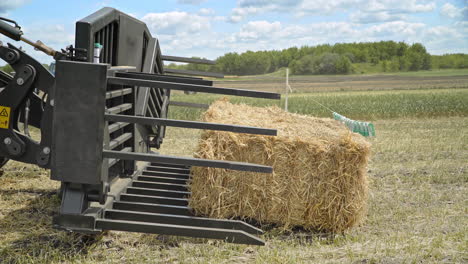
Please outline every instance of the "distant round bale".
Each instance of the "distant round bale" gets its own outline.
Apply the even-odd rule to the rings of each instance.
[[[199,158],[248,162],[267,165],[274,168],[274,174],[268,174],[199,167],[193,167],[190,185],[191,195],[189,204],[197,214],[217,218],[233,218],[252,219],[265,224],[275,224],[287,230],[299,226],[307,230],[316,230],[332,232],[342,232],[361,223],[366,215],[368,188],[366,170],[371,145],[360,135],[351,132],[343,125],[335,120],[288,113],[277,107],[263,108],[231,104],[225,99],[212,104],[203,117],[204,121],[220,123],[253,126],[278,129],[278,137],[215,131],[203,131],[195,157]]]

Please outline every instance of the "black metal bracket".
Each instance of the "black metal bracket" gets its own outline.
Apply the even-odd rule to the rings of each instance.
[[[9,63],[16,73],[14,77],[9,78],[9,82],[2,91],[0,99],[0,112],[2,124],[0,126],[0,156],[11,159],[27,163],[36,164],[43,167],[48,167],[50,150],[50,132],[51,126],[50,119],[51,109],[49,105],[45,107],[44,111],[37,111],[38,100],[43,103],[34,92],[35,88],[46,94],[53,88],[54,78],[41,64],[19,49],[8,43],[8,47],[0,44],[0,58]],[[43,130],[41,141],[37,142],[19,132],[18,123],[21,119],[21,110],[25,109],[26,103],[31,98],[35,109],[32,120],[32,125],[39,125],[40,122]]]

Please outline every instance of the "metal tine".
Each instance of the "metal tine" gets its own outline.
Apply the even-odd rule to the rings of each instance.
[[[199,92],[239,96],[260,98],[269,99],[280,99],[281,95],[277,93],[256,91],[251,90],[228,88],[215,87],[202,85],[189,84],[170,82],[159,81],[149,80],[143,76],[137,78],[136,76],[132,78],[112,77],[108,77],[107,81],[108,85],[114,84],[117,85],[123,85],[138,86],[156,88]]]
[[[132,186],[135,187],[151,189],[171,190],[176,191],[180,191],[184,192],[188,191],[188,186],[185,184],[164,183],[162,182],[152,182],[135,180],[132,182]]]
[[[179,206],[188,206],[188,199],[184,198],[175,198],[156,196],[135,195],[133,194],[121,194],[120,197],[120,201],[131,202],[151,203],[156,204],[174,205]]]
[[[117,122],[112,124],[108,126],[109,133],[112,133],[129,125],[129,123],[119,122]]]
[[[116,163],[120,160],[118,159],[109,159],[108,163],[109,165],[107,166],[111,167],[116,164],[118,164]],[[131,152],[132,150],[132,148],[131,147],[128,147],[124,148],[120,151],[125,152]]]
[[[207,72],[199,71],[185,70],[173,69],[169,68],[165,68],[164,71],[166,73],[180,74],[184,75],[199,76],[209,77],[218,78],[224,78],[224,75],[219,73]]]
[[[194,78],[183,76],[165,75],[148,73],[132,72],[118,72],[114,75],[117,77],[132,78],[136,77],[137,79],[143,77],[147,80],[163,81],[170,82],[181,83],[201,85],[211,86],[213,85],[213,81],[203,80],[205,79],[199,78]]]
[[[127,187],[126,192],[126,193],[131,194],[147,195],[154,196],[168,197],[177,198],[186,198],[190,196],[190,192],[171,190],[160,189],[148,188],[136,187],[130,186],[132,187]]]
[[[147,165],[149,166],[162,167],[169,168],[173,168],[186,169],[190,169],[190,167],[186,165],[176,164],[170,164],[159,162],[154,162]]]
[[[190,173],[190,169],[173,168],[159,167],[152,166],[148,166],[144,169],[147,171],[150,171],[164,173],[162,172],[170,173],[174,173],[178,174],[187,175]]]
[[[131,160],[153,162],[157,162],[186,165],[195,166],[208,167],[219,168],[242,171],[246,171],[264,173],[273,173],[273,168],[269,166],[240,162],[229,161],[213,160],[193,158],[184,157],[168,156],[155,154],[145,153],[126,153],[118,151],[104,150],[103,155],[104,158],[115,158],[125,160]]]
[[[132,108],[132,104],[128,103],[126,103],[110,108],[107,109],[106,112],[112,114],[116,114],[127,111],[128,110]]]
[[[142,171],[142,175],[140,176],[149,176],[164,177],[168,178],[177,179],[187,180],[191,177],[189,173],[185,174],[171,173],[166,172],[150,171]]]
[[[127,141],[132,138],[132,133],[125,133],[116,138],[111,140],[109,143],[109,149],[113,149],[120,145],[124,144]]]
[[[111,91],[106,93],[106,99],[109,99],[117,97],[126,95],[132,93],[133,89],[131,88],[125,88],[123,89]]]
[[[156,118],[136,116],[122,115],[118,115],[106,114],[105,118],[107,121],[118,122],[135,123],[143,125],[147,125],[158,126],[158,125],[169,126],[185,128],[214,130],[241,133],[264,135],[277,136],[277,130],[273,129],[260,128],[244,126],[231,125],[201,122],[195,121],[177,120],[161,118]]]
[[[101,219],[96,221],[96,227],[105,230],[115,230],[148,233],[152,233],[166,235],[172,235],[190,237],[194,237],[214,239],[221,239],[233,243],[257,245],[265,245],[264,241],[254,236],[243,231],[226,229],[209,228],[205,228],[193,226],[176,225],[141,222],[117,220]]]
[[[205,227],[212,228],[216,228],[240,230],[252,234],[259,235],[264,234],[262,230],[254,227],[242,221],[236,220],[229,220],[215,219],[200,217],[186,216],[176,215],[162,214],[139,212],[133,212],[111,209],[105,210],[105,217],[111,219],[144,222],[155,222],[163,224],[168,224]]]
[[[215,65],[217,61],[207,60],[208,59],[191,58],[176,56],[165,55],[161,55],[161,59],[166,61],[183,62],[189,63],[202,64]]]
[[[187,179],[180,179],[167,177],[159,176],[138,176],[137,179],[139,181],[151,182],[160,183],[168,183],[181,184],[185,184],[187,183]]]
[[[192,216],[191,208],[187,206],[182,206],[162,204],[136,202],[116,201],[113,205],[113,209],[132,211],[143,212],[168,214],[181,215]]]

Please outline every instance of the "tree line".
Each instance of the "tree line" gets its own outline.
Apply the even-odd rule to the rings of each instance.
[[[347,43],[339,43],[332,45],[327,44],[312,46],[293,47],[286,49],[278,50],[237,53],[228,53],[217,58],[215,65],[190,64],[179,65],[171,63],[167,66],[171,68],[222,73],[228,75],[254,75],[274,72],[282,68],[289,67],[292,73],[297,75],[312,74],[346,74],[359,72],[359,65],[364,64],[375,68],[377,72],[388,72],[411,71],[438,69],[459,69],[468,68],[468,54],[458,54],[430,55],[422,44],[416,43],[410,45],[404,42],[381,41],[379,42]],[[7,65],[0,68],[7,73],[12,71],[11,66]]]
[[[422,70],[456,68],[468,68],[468,54],[430,55],[422,44],[416,43],[410,45],[404,42],[381,41],[379,42],[355,43],[339,43],[332,45],[327,44],[312,46],[293,47],[286,49],[278,50],[237,53],[228,53],[217,58],[215,65],[188,64],[180,65],[172,63],[167,66],[172,68],[201,71],[218,72],[228,75],[254,75],[274,72],[283,67],[289,67],[293,74],[347,74],[356,72],[357,66],[362,63],[369,64],[373,67],[378,67],[378,71],[385,72],[414,71]]]

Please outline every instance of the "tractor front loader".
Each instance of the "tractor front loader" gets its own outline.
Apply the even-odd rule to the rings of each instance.
[[[153,37],[144,23],[112,8],[104,8],[76,23],[75,45],[57,52],[39,41],[33,42],[25,38],[16,22],[6,19],[0,20],[0,33],[17,41],[21,40],[55,58],[55,73],[51,73],[27,53],[11,44],[0,44],[0,57],[14,69],[14,76],[0,71],[0,166],[11,160],[33,164],[51,170],[51,179],[61,181],[61,204],[59,212],[53,219],[54,227],[69,231],[87,233],[97,233],[107,230],[114,230],[219,239],[235,243],[263,245],[263,241],[255,237],[263,231],[242,221],[213,219],[194,216],[188,205],[190,194],[187,188],[191,166],[199,166],[265,173],[272,173],[272,167],[231,161],[222,161],[162,155],[152,152],[151,148],[159,148],[163,142],[166,126],[196,129],[206,129],[276,136],[276,130],[260,128],[169,119],[167,117],[170,101],[170,91],[175,90],[274,99],[280,99],[280,94],[248,90],[214,87],[212,81],[190,76],[220,76],[219,74],[165,69],[163,61],[173,61],[195,63],[214,63],[207,60],[161,55],[158,38]],[[29,136],[29,126],[40,128],[41,136],[39,143]],[[177,105],[198,106],[183,102],[173,102]]]

